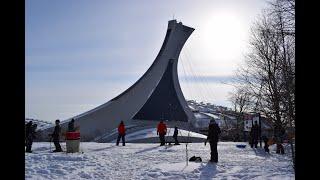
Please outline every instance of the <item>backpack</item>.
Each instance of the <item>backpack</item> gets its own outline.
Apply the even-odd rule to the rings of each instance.
[[[202,161],[201,157],[192,156],[189,160],[191,162],[202,162]]]

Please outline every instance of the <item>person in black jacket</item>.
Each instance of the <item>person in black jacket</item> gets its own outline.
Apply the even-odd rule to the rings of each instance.
[[[267,136],[263,136],[262,138],[264,142],[264,148],[265,152],[269,153],[270,152],[269,147],[269,143],[268,145],[269,138],[268,140]]]
[[[173,145],[180,145],[178,141],[178,128],[179,127],[175,126],[174,133],[173,132],[173,137],[175,141],[175,144]]]
[[[28,142],[28,138],[31,131],[32,125],[32,123],[34,122],[30,121],[26,124],[25,125],[25,146],[27,146]]]
[[[32,124],[32,121],[30,121],[26,126],[26,152],[31,153],[33,152],[31,151],[33,140],[35,137],[35,133],[37,126],[37,124]]]
[[[211,157],[210,162],[214,162],[217,163],[218,161],[218,156],[217,145],[219,137],[219,135],[221,132],[221,131],[218,125],[215,121],[213,118],[210,122],[209,127],[207,139],[205,142],[205,146],[208,140],[210,144],[211,153]]]
[[[260,133],[258,123],[257,125],[257,121],[254,122],[256,123],[252,126],[250,134],[251,136],[251,148],[255,147],[256,149],[257,147],[258,141]]]
[[[57,119],[55,122],[56,126],[55,125],[54,131],[51,135],[56,149],[52,152],[62,152],[62,149],[59,143],[61,130],[60,122],[61,121]]]

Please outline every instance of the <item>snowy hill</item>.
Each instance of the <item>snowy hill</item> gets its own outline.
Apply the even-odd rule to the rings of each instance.
[[[145,144],[129,143],[124,146],[116,146],[110,143],[97,143],[91,142],[85,143],[81,143],[81,150],[85,153],[76,153],[72,154],[60,153],[49,153],[50,144],[42,142],[40,143],[34,143],[33,149],[34,153],[25,155],[26,166],[25,171],[25,179],[128,179],[230,179],[294,179],[294,173],[289,153],[285,155],[279,155],[274,152],[275,146],[270,147],[271,154],[264,153],[263,149],[250,149],[252,148],[239,149],[235,145],[240,143],[228,142],[219,142],[218,146],[219,158],[219,163],[215,164],[207,163],[210,157],[210,145],[204,146],[204,143],[192,143],[188,145],[188,152],[189,158],[194,155],[202,157],[203,163],[189,162],[186,167],[186,158],[185,145],[173,146],[159,146],[159,144]],[[65,149],[65,143],[61,143],[64,149]]]
[[[30,121],[34,122],[33,123],[33,124],[37,124],[37,130],[43,129],[53,125],[54,124],[43,120],[42,120],[27,118],[25,120],[25,124],[29,122]]]

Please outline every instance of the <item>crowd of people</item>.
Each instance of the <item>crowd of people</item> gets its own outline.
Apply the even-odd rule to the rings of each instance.
[[[26,152],[28,153],[32,153],[32,149],[31,151],[33,140],[37,137],[36,133],[37,134],[36,130],[37,128],[37,124],[33,124],[32,120],[31,122],[30,120],[25,126],[25,140]],[[55,149],[53,152],[61,152],[63,151],[60,144],[61,128],[60,124],[60,120],[57,119],[55,122],[55,126],[53,132],[50,134],[48,134],[50,141],[54,143]],[[76,131],[76,129],[74,125],[74,119],[72,119],[68,124],[68,132],[72,132]]]
[[[209,141],[211,151],[210,156],[211,154],[210,162],[218,163],[218,154],[217,147],[221,131],[218,125],[213,118],[209,124],[207,138],[204,143],[206,145]],[[33,124],[30,120],[25,127],[25,140],[26,152],[31,153],[32,145],[34,138],[36,138],[37,128],[37,124]],[[60,120],[55,120],[55,126],[53,132],[49,134],[50,142],[53,141],[55,148],[54,152],[61,152],[63,151],[60,144],[60,139],[61,131]],[[258,141],[261,135],[260,129],[256,121],[251,129],[249,143],[252,148],[257,148]],[[281,142],[276,140],[273,138],[267,138],[266,136],[262,136],[262,140],[264,141],[264,148],[265,152],[270,153],[269,146],[276,142],[277,146],[277,153],[284,154],[284,149]],[[164,146],[166,144],[167,126],[162,119],[158,124],[156,130],[157,128],[157,134],[159,137],[160,142],[160,146]],[[125,125],[122,120],[118,126],[118,136],[116,142],[116,146],[119,146],[120,140],[122,140],[122,145],[125,146],[125,142],[126,130]],[[174,127],[173,137],[174,141],[174,145],[180,145],[178,138],[178,133],[179,131],[177,126]],[[68,124],[68,132],[75,132],[79,128],[75,128],[75,121],[73,118]]]
[[[249,145],[250,143],[251,148],[257,148],[258,142],[260,138],[264,143],[264,148],[265,152],[270,153],[269,146],[275,144],[276,144],[276,153],[279,154],[284,154],[284,148],[282,144],[283,142],[283,137],[281,137],[281,136],[277,138],[273,137],[269,138],[265,135],[261,136],[261,130],[258,125],[257,121],[255,121],[255,122],[251,129],[250,134]],[[285,132],[281,132],[281,134],[285,134]]]

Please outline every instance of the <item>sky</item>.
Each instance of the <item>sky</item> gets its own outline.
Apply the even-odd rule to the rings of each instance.
[[[110,100],[128,88],[138,80],[151,65],[159,51],[165,37],[168,21],[174,19],[181,22],[185,25],[195,28],[182,50],[179,58],[178,73],[181,88],[186,99],[190,99],[231,107],[228,97],[233,88],[230,84],[230,80],[243,60],[247,51],[251,25],[268,3],[264,0],[203,0],[195,1],[189,0],[161,1],[139,0],[134,1],[116,0],[107,1],[103,0],[27,0],[25,10],[25,82],[25,114],[26,118],[39,119],[52,122],[56,119],[64,120],[94,108]]]

